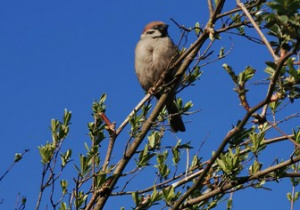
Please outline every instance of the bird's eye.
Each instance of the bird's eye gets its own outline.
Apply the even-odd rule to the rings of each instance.
[[[155,32],[151,30],[149,31],[147,31],[146,34],[153,34]]]

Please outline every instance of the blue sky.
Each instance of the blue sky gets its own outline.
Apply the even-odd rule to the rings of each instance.
[[[1,1],[0,6],[0,79],[1,106],[0,137],[2,145],[0,149],[0,175],[7,168],[13,160],[15,153],[29,149],[31,150],[0,184],[0,199],[4,199],[0,209],[13,209],[19,192],[27,197],[27,209],[33,209],[37,199],[42,168],[37,147],[51,139],[49,125],[52,118],[60,119],[65,108],[72,111],[73,115],[70,135],[66,143],[66,148],[72,148],[74,152],[73,157],[76,162],[80,152],[84,153],[84,142],[89,142],[87,124],[91,119],[91,103],[105,92],[108,96],[107,103],[107,116],[119,125],[128,114],[142,98],[144,93],[137,80],[134,71],[134,49],[145,24],[154,20],[160,20],[168,22],[170,34],[176,44],[180,37],[180,31],[168,18],[172,18],[190,28],[198,21],[203,26],[207,20],[207,1],[160,1],[156,0],[150,1],[98,1],[94,0],[84,1],[45,1],[18,1]],[[238,72],[248,65],[254,66],[259,71],[255,79],[259,80],[264,77],[264,59],[271,59],[264,47],[253,45],[243,38],[227,35],[212,48],[217,52],[223,45],[227,50],[234,42],[234,47],[228,58],[203,68],[204,73],[197,85],[184,91],[180,95],[184,101],[193,100],[195,110],[202,110],[193,116],[185,117],[187,132],[177,135],[185,142],[192,141],[196,151],[203,139],[208,138],[201,152],[205,158],[209,158],[229,129],[244,113],[232,89],[233,85],[229,77],[222,68],[222,63],[229,63]],[[250,190],[234,194],[234,209],[289,209],[285,194],[292,189],[288,180],[281,183],[267,186],[273,188],[272,192],[260,190]],[[281,151],[292,151],[290,146],[282,145],[270,149],[271,155],[266,157],[266,165],[270,165],[275,157],[282,158]],[[249,92],[250,103],[253,104],[262,98],[267,86],[250,86],[259,92]],[[132,207],[131,195],[117,200],[110,199],[108,204],[115,209],[120,206]],[[297,112],[297,105],[289,105],[289,114]],[[297,125],[294,120],[281,128],[283,129]],[[115,154],[122,153],[122,148],[116,147]],[[196,36],[190,35],[189,43],[194,40]],[[75,172],[71,165],[69,173]],[[137,183],[144,181],[138,178]],[[46,206],[44,202],[41,209]]]

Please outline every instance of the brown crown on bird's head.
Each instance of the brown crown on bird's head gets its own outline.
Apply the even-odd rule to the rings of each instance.
[[[164,25],[168,26],[168,25],[161,21],[154,21],[152,22],[151,22],[145,26],[144,31],[143,29],[143,33],[144,33],[150,29],[151,29],[155,26],[160,26]]]

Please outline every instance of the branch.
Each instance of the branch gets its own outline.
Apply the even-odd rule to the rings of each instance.
[[[110,184],[107,188],[108,192],[105,196],[101,196],[98,201],[96,207],[96,209],[103,209],[104,206],[112,190],[118,181],[123,171],[130,160],[146,135],[149,129],[151,128],[152,124],[155,120],[164,106],[168,98],[168,93],[164,93],[160,98],[160,99],[155,107],[149,117],[143,125],[141,131],[139,135],[132,143],[132,144],[125,153],[124,155],[117,165],[115,171],[114,171],[112,176],[112,180]],[[97,195],[100,196],[100,194]]]
[[[147,188],[143,190],[135,191],[117,192],[112,194],[112,196],[125,195],[130,195],[135,192],[139,194],[143,194],[154,190],[154,188],[156,189],[160,189],[164,187],[168,187],[170,185],[167,185],[167,184],[184,176],[186,176],[175,183],[171,184],[174,188],[176,188],[185,184],[191,181],[197,177],[202,173],[203,173],[203,169],[202,169],[191,174],[189,174],[190,172],[196,170],[194,169],[189,169],[189,170],[178,175],[177,176],[163,182]],[[267,145],[283,141],[288,140],[288,138],[294,138],[294,134],[289,134],[291,135],[277,137],[263,141],[261,146],[266,145]],[[208,165],[209,160],[207,160],[203,162],[196,168],[203,168],[207,163]],[[240,155],[242,155],[250,151],[250,150],[251,149],[247,148],[240,152]],[[217,163],[212,166],[213,168],[217,166]]]
[[[13,162],[4,173],[0,178],[0,183],[4,178],[7,174],[8,174],[18,161],[20,161],[27,152],[29,152],[29,149],[25,149],[25,150],[24,152],[20,154],[21,153],[18,153],[18,157],[17,158],[17,153]]]
[[[122,123],[116,131],[116,137],[117,137],[127,124],[131,118],[145,103],[146,102],[153,96],[149,93],[138,103],[138,104],[131,112],[127,117]]]
[[[100,112],[102,113],[98,113],[98,114],[101,118],[106,124],[107,126],[107,130],[109,134],[110,138],[109,139],[109,143],[106,154],[104,162],[102,168],[102,172],[105,172],[109,163],[112,153],[116,137],[115,124],[116,123],[111,123],[107,117],[106,116],[104,112]],[[94,170],[93,175],[95,175],[95,171]],[[93,142],[93,147],[94,145],[94,140]],[[96,121],[95,124],[96,126]]]
[[[243,177],[237,180],[231,182],[222,187],[220,187],[203,195],[193,199],[191,199],[184,204],[183,203],[182,208],[184,208],[208,199],[216,195],[235,187],[250,181],[262,178],[267,175],[271,173],[284,168],[300,160],[300,156],[297,156],[286,161],[258,172],[252,175],[247,177]],[[286,176],[290,173],[286,173],[285,176]],[[291,174],[291,176],[293,175],[297,175],[295,174]],[[299,173],[296,174],[299,176]]]
[[[102,209],[104,206],[112,190],[118,181],[122,173],[126,166],[133,156],[144,138],[151,127],[153,122],[154,122],[162,109],[169,98],[169,95],[172,94],[172,91],[177,85],[180,81],[182,76],[197,54],[197,53],[209,36],[209,30],[205,30],[199,37],[193,45],[186,51],[180,57],[175,63],[174,66],[179,65],[181,66],[179,67],[175,76],[174,82],[170,84],[169,88],[166,88],[166,91],[162,95],[153,110],[149,117],[142,126],[139,136],[133,141],[131,145],[125,153],[122,159],[118,163],[112,176],[113,177],[111,182],[107,189],[108,191],[107,195],[100,197],[97,202],[96,209]],[[184,59],[181,65],[180,64],[182,59]],[[99,193],[97,197],[101,196]]]
[[[293,138],[289,136],[276,126],[276,125],[269,122],[268,122],[271,126],[277,130],[281,135],[285,137],[295,145],[293,146],[300,148],[300,144],[298,143],[293,139],[291,139]]]
[[[253,19],[251,15],[245,6],[240,0],[236,0],[237,4],[243,11],[250,21],[254,27],[264,43],[271,54],[276,64],[278,60],[278,57],[274,52],[270,44],[267,39],[262,32],[259,27]]]
[[[175,188],[187,183],[192,180],[194,179],[202,173],[203,173],[204,169],[203,169],[201,170],[200,170],[172,184],[173,187]],[[268,145],[270,144],[279,142],[287,140],[290,138],[293,138],[294,136],[293,134],[289,134],[291,135],[282,136],[266,140],[262,142],[262,146],[264,145]],[[251,149],[247,148],[243,150],[239,153],[242,155],[251,151],[249,150]],[[208,160],[204,162],[198,167],[200,168],[204,167],[204,165],[209,163],[210,160]],[[216,164],[213,164],[212,167],[213,168],[217,166]]]
[[[213,5],[212,4],[212,0],[208,0],[208,6],[209,8],[210,16],[211,18],[214,12]]]
[[[223,17],[226,16],[233,14],[233,13],[241,11],[241,9],[239,8],[235,8],[235,9],[222,13],[218,15],[217,16],[218,19]],[[246,7],[248,8],[246,9],[250,9],[260,5],[263,1],[264,0],[259,0],[255,2],[256,3],[250,4]]]
[[[293,51],[290,52],[280,59],[272,79],[270,82],[268,90],[266,97],[262,101],[252,108],[250,108],[244,117],[238,125],[238,126],[233,129],[229,131],[212,157],[206,167],[192,186],[175,202],[173,207],[171,208],[174,209],[178,209],[180,205],[180,203],[181,205],[193,191],[200,188],[203,181],[216,160],[223,151],[230,140],[231,139],[238,133],[242,130],[250,118],[254,113],[265,105],[268,104],[274,91],[277,79],[280,73],[280,71],[285,62],[293,53]]]
[[[99,116],[103,119],[101,120],[105,121],[108,126],[108,130],[110,135],[109,143],[106,154],[104,162],[102,168],[102,172],[105,172],[109,163],[112,153],[116,139],[118,136],[120,134],[131,118],[144,104],[144,103],[150,99],[152,95],[148,93],[138,104],[131,112],[121,124],[117,130],[114,129],[114,124],[110,123],[110,122],[105,115],[102,114],[104,113],[99,113]],[[92,209],[100,195],[101,190],[100,188],[99,192],[94,193],[92,197],[88,203],[85,209],[85,210],[89,210]]]
[[[208,173],[209,170],[213,163],[216,159],[219,156],[216,156],[214,160],[208,164],[208,166],[204,169],[205,173],[201,174],[199,178],[192,187],[187,190],[174,204],[175,205],[171,208],[174,209],[178,209],[179,207],[190,194],[197,188],[204,178],[204,176],[203,175],[201,179],[201,175]],[[213,26],[217,19],[217,15],[222,11],[223,6],[225,2],[225,0],[220,0],[215,9],[214,13],[211,15],[210,19],[207,24],[204,31],[205,32],[211,31],[211,27]],[[223,147],[221,151],[218,151],[221,153],[223,149]],[[224,145],[224,149],[226,144],[226,142]],[[203,32],[202,36],[204,34]]]

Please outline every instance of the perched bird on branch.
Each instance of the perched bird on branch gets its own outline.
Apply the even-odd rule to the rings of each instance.
[[[168,25],[163,22],[159,21],[155,21],[150,23],[146,25],[139,41],[137,44],[135,51],[135,68],[136,74],[140,83],[142,87],[145,91],[150,91],[156,84],[160,78],[163,78],[165,83],[171,82],[176,72],[176,67],[168,71],[169,68],[173,66],[174,63],[179,56],[179,52],[177,47],[170,38],[168,34]],[[174,132],[181,131],[185,131],[185,127],[175,102],[175,94],[171,93],[169,98],[166,103],[166,108],[170,116],[170,124],[171,128]],[[158,100],[163,93],[158,92],[159,93],[155,93],[155,96]]]

